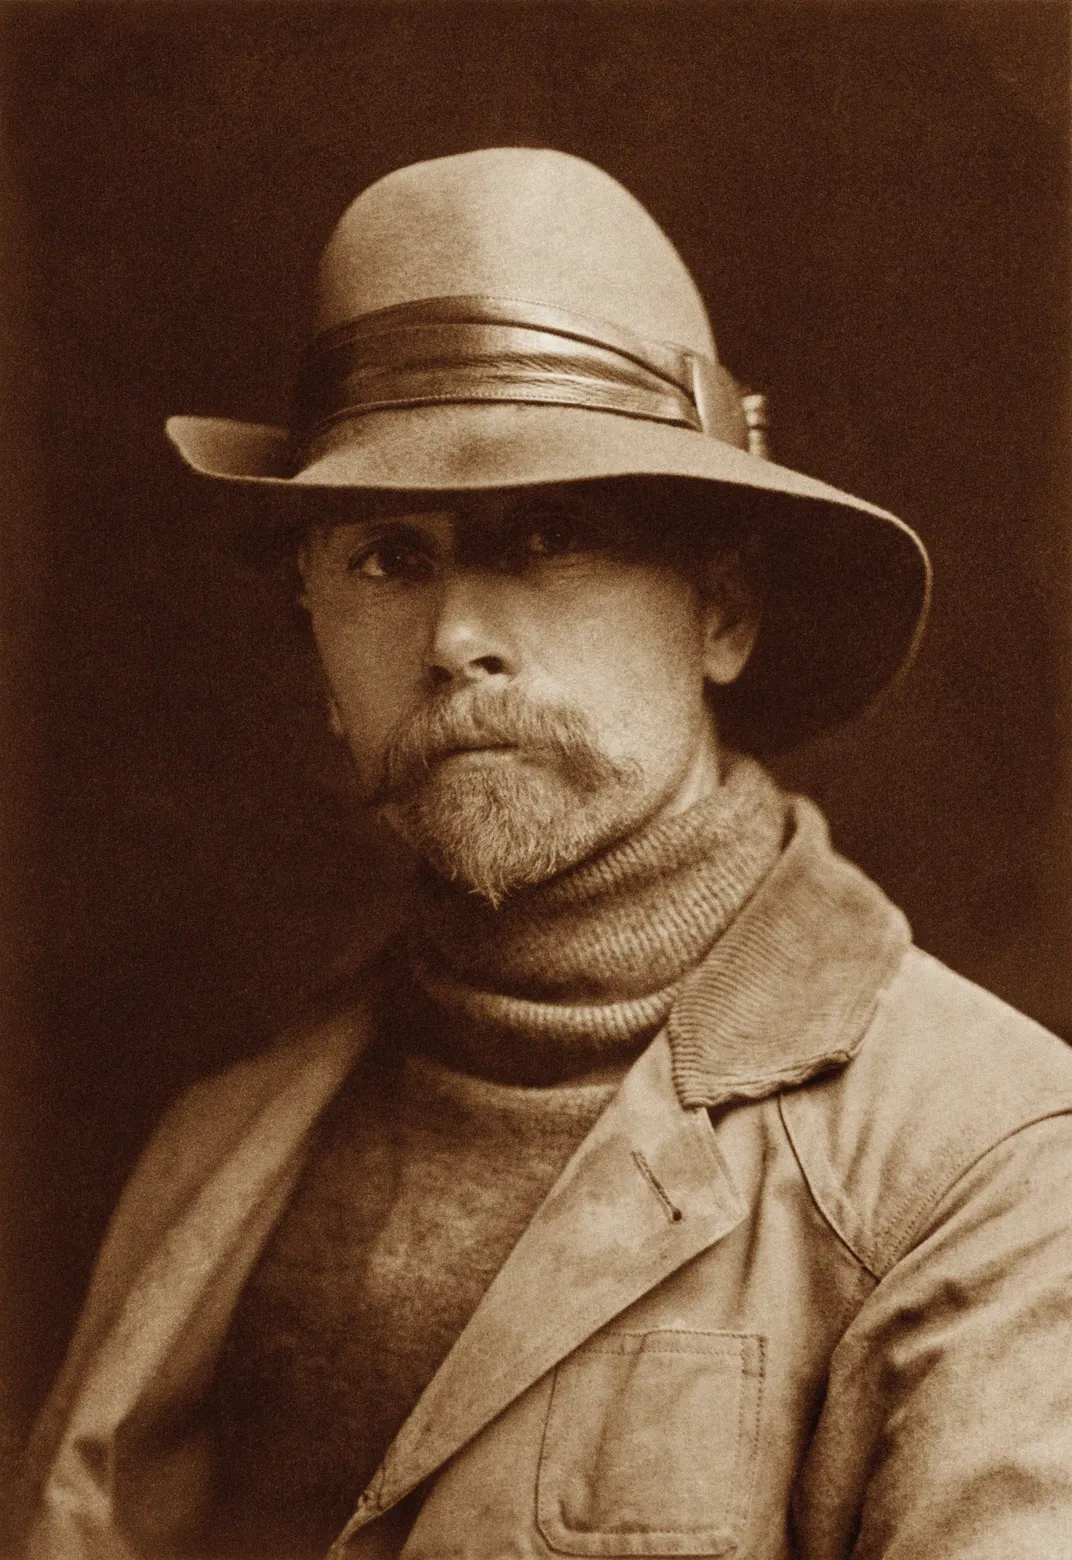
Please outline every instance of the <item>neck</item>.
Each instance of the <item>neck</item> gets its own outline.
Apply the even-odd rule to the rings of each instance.
[[[715,722],[710,719],[703,722],[699,742],[682,784],[651,822],[655,823],[691,810],[721,790],[724,783],[724,772],[742,762],[739,756],[722,750],[718,741]]]

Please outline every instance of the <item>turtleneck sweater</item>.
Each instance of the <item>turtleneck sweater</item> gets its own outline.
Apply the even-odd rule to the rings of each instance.
[[[606,1063],[618,1063],[665,1024],[679,980],[699,963],[773,864],[782,846],[786,802],[774,782],[755,761],[734,755],[727,758],[719,791],[682,813],[664,818],[559,876],[507,899],[499,908],[431,874],[424,879],[409,940],[412,975],[441,1022],[424,1040],[429,1049],[439,1042],[445,1059],[479,1075],[519,1083],[555,1082]]]
[[[209,1410],[216,1432],[219,1499],[211,1552],[222,1555],[319,1555],[342,1528],[383,1454],[565,1165],[609,1101],[628,1065],[667,1019],[679,982],[699,963],[775,862],[785,827],[785,801],[773,781],[752,760],[732,758],[717,792],[682,814],[663,819],[549,882],[510,896],[498,909],[442,879],[425,878],[391,997],[379,1010],[375,1040],[318,1124],[298,1188],[242,1293],[219,1364]]]

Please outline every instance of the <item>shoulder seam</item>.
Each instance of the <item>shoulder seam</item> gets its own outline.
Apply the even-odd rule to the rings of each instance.
[[[957,1065],[971,1065],[971,1056],[1012,1055],[1022,1042],[1033,1057],[1039,1040],[1060,1051],[1059,1042],[1043,1027],[915,947],[905,956],[914,962],[901,979],[901,997],[892,986],[883,992],[859,1053],[837,1079],[783,1092],[778,1099],[785,1130],[815,1205],[839,1237],[870,1272],[879,1278],[907,1250],[959,1179],[1000,1142],[1034,1122],[1072,1110],[1072,1078],[1065,1062],[1054,1068],[1039,1049],[1039,1066],[988,1106],[986,1088],[971,1090],[974,1103],[966,1112],[957,1110],[955,1086],[949,1117],[926,1109],[919,1124],[907,1103],[875,1094],[885,1075],[882,1065],[874,1076],[865,1067],[863,1092],[849,1083],[869,1055],[868,1040],[876,1029],[883,1046],[909,1044],[922,1021],[938,1022],[937,1038],[950,1024],[960,1035]],[[938,1057],[933,1064],[946,1089],[955,1084],[951,1057]],[[920,1051],[922,1070],[909,1069],[916,1085],[925,1085],[933,1066]],[[876,1118],[877,1140],[869,1147],[868,1121]],[[899,1144],[911,1157],[914,1171],[899,1161]],[[899,1008],[906,995],[909,1005],[904,1015]],[[860,1176],[854,1167],[862,1152]],[[902,1035],[906,1018],[911,1028]]]
[[[967,1174],[1003,1143],[1039,1122],[1072,1114],[1072,1101],[1034,1112],[1000,1133],[975,1152],[949,1167],[949,1173],[942,1175],[935,1190],[915,1210],[910,1222],[889,1217],[877,1231],[870,1232],[860,1210],[848,1196],[835,1169],[818,1140],[807,1131],[800,1120],[793,1124],[788,1106],[791,1094],[779,1095],[779,1108],[783,1125],[813,1202],[835,1235],[878,1282],[917,1244],[934,1212]]]
[[[1042,1122],[1072,1115],[1072,1101],[1033,1113],[1002,1132],[959,1167],[957,1171],[919,1211],[915,1220],[901,1231],[901,1239],[885,1268],[887,1272],[914,1249],[926,1235],[929,1221],[940,1206],[950,1195],[959,1183],[990,1155],[1008,1141]],[[884,1238],[889,1226],[889,1220],[882,1233]]]
[[[811,1155],[806,1153],[799,1124],[794,1128],[788,1108],[790,1100],[800,1097],[796,1090],[778,1095],[778,1108],[783,1127],[813,1202],[833,1233],[849,1251],[857,1262],[877,1281],[883,1276],[865,1251],[860,1220],[822,1146],[812,1137],[807,1145]]]

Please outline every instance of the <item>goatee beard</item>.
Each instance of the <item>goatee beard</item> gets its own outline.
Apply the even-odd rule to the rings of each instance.
[[[386,821],[442,876],[461,882],[496,906],[511,892],[553,877],[609,841],[635,809],[641,776],[638,765],[617,762],[603,751],[586,717],[577,710],[539,706],[509,687],[492,693],[471,690],[428,701],[392,735],[385,758],[384,778],[373,799]],[[502,758],[450,758],[468,749],[510,748]]]

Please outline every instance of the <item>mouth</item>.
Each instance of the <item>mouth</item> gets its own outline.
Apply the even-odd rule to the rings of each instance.
[[[443,762],[453,759],[491,756],[517,752],[516,744],[506,743],[472,743],[452,747],[436,755],[434,762]]]

